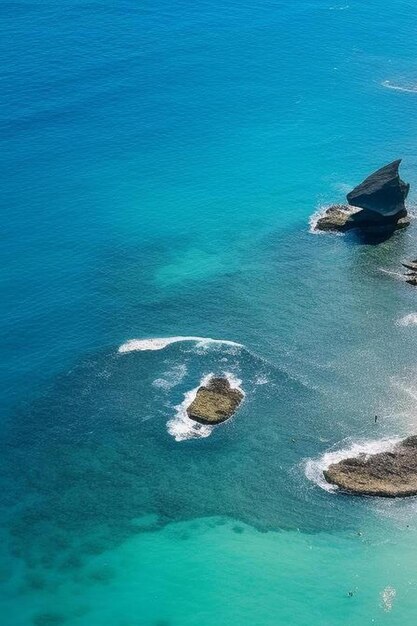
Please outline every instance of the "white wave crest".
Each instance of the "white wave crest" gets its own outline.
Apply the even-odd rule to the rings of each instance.
[[[400,326],[404,326],[417,325],[417,313],[410,313],[401,318],[400,318],[396,321],[396,325]]]
[[[227,379],[229,383],[231,388],[237,390],[241,393],[242,393],[243,397],[246,395],[244,391],[241,386],[242,384],[242,380],[240,379],[232,373],[230,372],[224,372],[224,375]]]
[[[238,347],[243,347],[243,345],[233,341],[228,340],[216,339],[194,336],[177,336],[175,337],[139,339],[132,339],[127,341],[118,348],[118,353],[126,353],[134,351],[161,350],[174,343],[190,341],[191,342],[197,342],[197,347],[206,347],[212,344],[221,344]]]
[[[407,85],[403,86],[395,84],[388,80],[383,80],[385,81],[382,81],[381,85],[386,88],[398,91],[410,93],[417,93],[417,85]]]
[[[175,407],[176,412],[172,419],[167,422],[167,429],[169,434],[173,436],[177,442],[195,438],[204,438],[209,436],[215,426],[205,425],[201,424],[192,420],[188,417],[187,410],[188,406],[192,403],[196,396],[198,390],[200,386],[207,385],[210,380],[214,375],[212,372],[202,377],[198,386],[184,394],[183,402]],[[245,396],[244,392],[240,386],[242,381],[229,372],[225,372],[224,375],[228,380],[232,389],[237,389]]]
[[[325,480],[323,473],[331,464],[337,463],[347,458],[357,457],[363,454],[367,455],[371,455],[391,450],[402,439],[398,438],[389,438],[380,440],[349,442],[348,446],[344,448],[327,452],[317,459],[309,459],[305,462],[304,469],[306,477],[323,489],[329,492],[337,491],[338,487],[329,483]]]

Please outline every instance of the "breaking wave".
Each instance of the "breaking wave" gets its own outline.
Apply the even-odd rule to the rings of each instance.
[[[238,347],[243,347],[243,345],[233,341],[194,336],[178,336],[174,337],[157,338],[137,339],[131,339],[121,345],[118,349],[118,353],[126,353],[134,351],[161,350],[172,344],[180,342],[196,342],[198,347],[206,347],[212,344],[220,344]]]
[[[371,455],[390,450],[402,439],[398,438],[387,438],[384,439],[369,441],[349,442],[348,446],[344,448],[327,452],[317,459],[309,459],[305,461],[304,468],[306,477],[323,489],[329,492],[337,491],[338,487],[329,483],[325,480],[323,473],[331,464],[337,463],[347,458],[357,457],[362,454]]]
[[[317,229],[317,223],[320,218],[324,216],[328,206],[322,205],[320,205],[314,213],[310,216],[309,221],[309,232],[312,234],[325,234],[325,231],[322,231]]]
[[[198,386],[184,394],[184,398],[182,402],[175,407],[176,412],[172,419],[167,422],[167,429],[169,434],[173,436],[177,442],[195,438],[204,438],[209,436],[215,426],[205,425],[196,422],[188,417],[187,410],[188,406],[192,403],[196,396],[198,390],[200,386],[207,385],[210,380],[215,374],[212,372],[202,377]],[[245,394],[241,386],[242,381],[229,372],[225,372],[224,374],[233,389],[238,389],[244,396]]]
[[[396,325],[400,326],[404,326],[417,325],[417,313],[410,313],[400,318],[396,321]]]

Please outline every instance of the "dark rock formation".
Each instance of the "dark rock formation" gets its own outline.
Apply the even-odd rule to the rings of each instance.
[[[400,497],[417,495],[417,436],[411,436],[398,444],[390,451],[369,455],[363,454],[354,458],[348,458],[329,466],[324,472],[325,479],[330,483],[336,485],[342,490],[353,494],[360,495],[391,497]]]
[[[206,386],[201,386],[198,390],[195,398],[187,409],[187,413],[189,418],[202,424],[217,424],[226,420],[232,416],[240,404],[243,398],[243,394],[240,390],[232,388],[229,382],[226,378],[212,378]]]
[[[405,200],[408,194],[410,186],[402,181],[399,176],[399,167],[401,158],[383,167],[372,174],[350,192],[346,195],[349,205],[358,207],[362,209],[376,213],[384,217],[392,217],[405,212]]]
[[[359,208],[346,205],[333,205],[326,210],[323,216],[318,219],[315,228],[324,231],[333,231],[344,232],[354,229],[360,229],[364,232],[374,233],[397,230],[407,227],[410,222],[407,216],[399,217],[396,221],[390,220],[386,221],[374,216],[370,213]]]
[[[410,270],[413,272],[417,272],[417,259],[410,261],[402,262],[402,265],[409,270]]]
[[[406,278],[407,279],[405,279],[407,283],[413,286],[417,286],[417,273],[413,273],[407,273]]]
[[[343,232],[356,229],[366,236],[372,237],[387,238],[396,230],[403,228],[409,225],[405,203],[410,187],[400,179],[398,171],[401,160],[397,160],[372,174],[356,187],[347,195],[348,205],[335,205],[328,208],[325,213],[317,222],[316,229],[325,231],[332,230]]]
[[[417,259],[411,261],[403,262],[402,265],[408,270],[409,270],[405,275],[405,281],[409,284],[415,286],[417,286]]]
[[[408,270],[409,270],[405,275],[405,281],[409,284],[414,285],[412,286],[417,286],[417,259],[410,261],[402,262],[403,267],[404,267]]]

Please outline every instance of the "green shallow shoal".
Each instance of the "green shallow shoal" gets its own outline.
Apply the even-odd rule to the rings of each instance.
[[[275,626],[282,623],[297,626],[362,626],[369,624],[412,626],[416,608],[417,573],[414,566],[416,555],[415,530],[403,528],[388,540],[386,532],[364,527],[360,534],[304,534],[296,532],[262,533],[233,520],[220,517],[170,524],[160,531],[140,533],[117,548],[90,559],[83,568],[66,575],[54,589],[53,581],[49,580],[50,589],[25,596],[13,623],[17,626],[29,624],[69,624],[76,626],[207,626],[234,624],[238,626]]]

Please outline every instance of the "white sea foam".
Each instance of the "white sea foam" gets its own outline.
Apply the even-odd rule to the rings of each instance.
[[[209,373],[202,378],[198,386],[184,394],[183,402],[175,407],[176,412],[172,419],[167,422],[167,429],[169,433],[178,442],[194,438],[204,438],[209,436],[215,426],[205,425],[201,424],[190,419],[187,414],[187,408],[192,403],[196,396],[199,387],[203,385],[207,385],[210,380],[214,375],[214,373]],[[228,380],[232,389],[237,389],[245,395],[240,386],[242,381],[229,372],[225,372],[224,375]]]
[[[240,391],[243,395],[244,396],[246,395],[244,391],[241,387],[242,383],[242,380],[240,379],[232,373],[230,372],[224,372],[224,376],[226,377],[229,382],[231,388]]]
[[[328,451],[320,457],[316,459],[308,459],[305,463],[304,469],[306,477],[326,491],[331,492],[337,491],[337,486],[332,485],[325,480],[323,473],[331,464],[337,463],[347,458],[357,457],[363,454],[370,455],[390,450],[400,441],[400,438],[389,438],[372,441],[347,442],[349,446],[336,450]]]
[[[410,93],[417,93],[417,85],[406,85],[402,86],[397,84],[395,84],[388,80],[384,80],[386,81],[382,81],[381,85],[386,88],[398,91]]]
[[[417,313],[410,313],[400,318],[396,321],[396,325],[400,326],[404,326],[417,325]]]
[[[312,215],[310,216],[309,221],[309,232],[312,234],[325,234],[324,231],[321,231],[317,229],[317,223],[320,218],[324,216],[328,207],[323,205],[320,205]]]
[[[243,347],[242,344],[228,340],[216,339],[194,336],[177,336],[175,337],[137,339],[132,339],[127,341],[118,348],[118,353],[126,353],[134,351],[161,350],[172,344],[180,342],[196,342],[198,347],[207,347],[212,344],[222,344],[237,347]]]
[[[407,207],[407,214],[408,218],[412,219],[416,219],[417,217],[417,204],[416,206],[415,200],[412,200],[408,202]]]
[[[164,373],[162,377],[155,379],[152,384],[154,387],[158,387],[163,389],[168,390],[180,383],[182,379],[183,379],[187,372],[187,365],[183,364],[174,365],[171,369]]]
[[[396,596],[396,589],[390,586],[387,586],[381,593],[382,606],[386,612],[390,611],[391,610]]]

